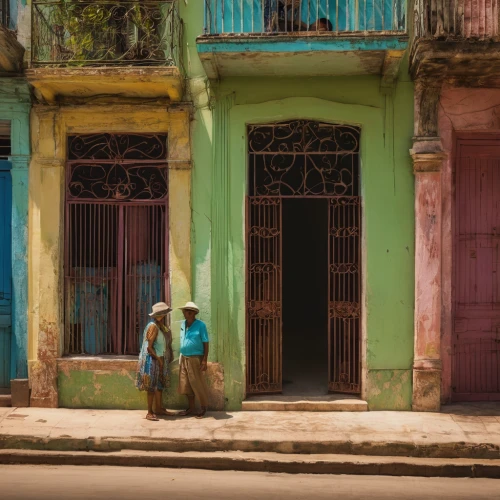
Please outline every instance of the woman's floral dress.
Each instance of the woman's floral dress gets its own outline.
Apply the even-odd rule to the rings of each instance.
[[[171,332],[169,328],[154,321],[150,321],[144,329],[142,347],[139,356],[136,383],[136,387],[141,391],[155,392],[156,391],[162,391],[170,386],[170,380],[169,365],[171,361],[170,356],[172,339]],[[165,351],[162,353],[157,352],[156,349],[158,343],[155,339],[154,346],[157,356],[164,357],[163,370],[160,370],[160,363],[148,353],[148,330],[153,326],[159,329],[158,335],[164,335],[165,339]]]

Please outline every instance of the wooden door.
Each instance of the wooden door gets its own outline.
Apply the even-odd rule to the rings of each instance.
[[[457,144],[455,214],[454,329],[453,340],[452,397],[456,401],[500,400],[500,255],[499,251],[500,233],[500,141],[475,140],[459,140]]]
[[[6,170],[1,170],[1,168],[9,166],[6,161],[0,161],[0,389],[10,388],[11,354],[12,325],[11,318],[12,295],[11,254],[11,202],[12,198],[11,187],[11,178],[10,171]]]

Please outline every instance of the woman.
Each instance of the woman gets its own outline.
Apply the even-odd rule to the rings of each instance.
[[[173,362],[172,339],[171,331],[163,322],[166,316],[172,309],[162,301],[153,305],[151,314],[148,315],[153,319],[146,326],[144,330],[142,346],[139,357],[136,387],[141,391],[147,391],[147,395],[148,411],[146,419],[154,421],[158,421],[157,415],[171,416],[175,414],[168,412],[162,408],[162,391],[169,387],[169,363]],[[153,401],[155,404],[156,413],[153,412]]]

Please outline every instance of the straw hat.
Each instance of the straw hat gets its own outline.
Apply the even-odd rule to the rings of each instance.
[[[197,313],[199,313],[199,309],[194,302],[187,302],[185,306],[181,307],[180,307],[177,309],[184,310],[189,310],[194,311]]]
[[[169,305],[163,302],[158,302],[152,306],[152,311],[149,315],[150,317],[163,316],[167,314],[172,311],[172,310]]]

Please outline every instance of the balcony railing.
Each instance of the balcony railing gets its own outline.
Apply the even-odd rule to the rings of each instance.
[[[486,0],[482,1],[472,0],[415,0],[415,34],[416,38],[471,39],[486,39],[498,36],[498,30],[499,0]]]
[[[360,32],[406,32],[406,0],[205,0],[205,35],[232,34],[260,35],[273,34],[295,34],[299,35],[330,33],[339,35]]]
[[[108,1],[104,2],[71,0],[39,1],[34,0],[33,4],[32,29],[32,62],[34,66],[105,66],[109,65],[152,66],[181,66],[181,50],[182,24],[175,1],[166,2],[150,1]]]

